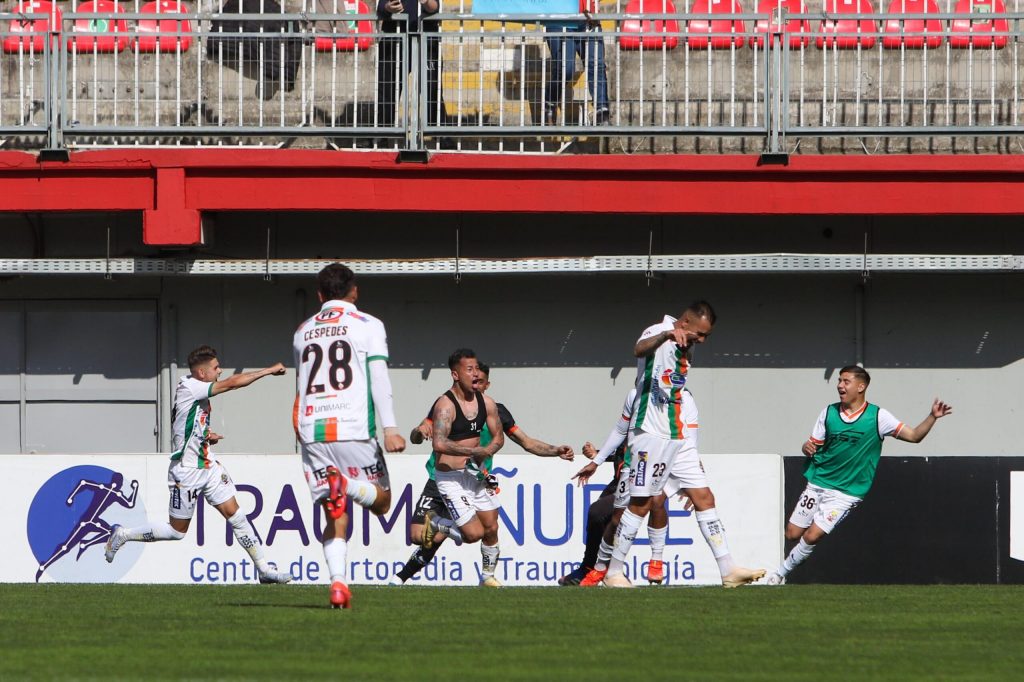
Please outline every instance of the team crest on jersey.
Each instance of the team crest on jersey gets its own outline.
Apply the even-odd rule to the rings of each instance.
[[[314,322],[316,325],[335,324],[339,323],[345,312],[344,308],[330,308],[322,311],[314,317]]]
[[[683,387],[686,382],[686,374],[666,369],[661,376],[661,383],[663,387],[679,389]]]

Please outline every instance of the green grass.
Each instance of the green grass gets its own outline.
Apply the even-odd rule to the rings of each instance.
[[[651,588],[632,590],[548,588],[354,588],[354,609],[340,613],[326,608],[327,587],[291,586],[49,585],[0,585],[0,679],[113,678],[421,680],[562,680],[741,679],[745,680],[918,679],[1020,679],[1024,673],[1024,586],[787,586],[780,588]]]

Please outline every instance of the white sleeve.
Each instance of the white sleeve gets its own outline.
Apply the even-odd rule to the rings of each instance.
[[[616,425],[609,434],[601,448],[592,461],[594,464],[599,465],[606,461],[618,448],[626,438],[630,419],[629,415],[623,414],[617,421]]]
[[[382,359],[386,361],[389,359],[389,355],[385,328],[382,322],[376,321],[375,328],[370,336],[367,352],[367,357],[368,361],[372,361],[376,359]]]
[[[879,408],[878,417],[878,423],[879,437],[883,438],[887,436],[897,437],[900,430],[903,428],[904,424],[895,417],[887,410],[883,408]]]
[[[211,397],[212,389],[214,384],[210,382],[204,382],[189,376],[185,383],[194,400],[198,401],[205,400]]]
[[[637,341],[638,343],[672,328],[673,325],[663,322],[651,326],[645,329]]]
[[[630,390],[624,402],[622,414],[620,418],[592,462],[599,465],[606,461],[618,448],[626,438],[634,407],[635,399],[637,392],[635,388]]]
[[[370,376],[372,398],[377,411],[380,416],[382,428],[388,428],[397,427],[392,398],[392,389],[386,359],[371,357],[368,364]]]
[[[810,440],[817,445],[823,444],[826,436],[825,421],[828,408],[827,406],[820,414],[811,432]]]

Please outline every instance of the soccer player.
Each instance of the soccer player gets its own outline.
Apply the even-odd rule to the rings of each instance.
[[[695,506],[697,523],[717,562],[725,587],[735,587],[749,583],[763,576],[765,571],[740,567],[733,562],[723,526],[718,518],[713,495],[703,479],[703,471],[695,449],[686,449],[686,393],[684,389],[694,345],[705,342],[716,320],[713,308],[705,300],[691,303],[678,320],[667,315],[662,322],[645,330],[634,347],[634,354],[638,359],[637,389],[639,393],[630,424],[629,448],[630,452],[629,505],[623,513],[616,531],[611,559],[602,584],[611,587],[633,587],[624,573],[625,562],[640,525],[670,478],[686,473],[681,485]]]
[[[314,503],[321,502],[329,520],[323,534],[323,549],[331,578],[330,601],[332,608],[351,608],[351,593],[347,584],[347,497],[379,516],[390,510],[391,496],[388,471],[378,440],[378,419],[384,433],[384,448],[389,452],[402,452],[406,442],[398,431],[392,401],[392,390],[387,366],[388,348],[384,323],[356,307],[359,291],[353,271],[342,264],[334,263],[323,268],[316,278],[321,311],[301,324],[292,339],[297,373],[297,393],[293,417],[295,429],[301,444],[302,466]]]
[[[764,583],[770,585],[782,585],[791,571],[808,558],[820,541],[834,530],[863,499],[871,487],[880,457],[884,438],[888,436],[911,443],[919,443],[927,436],[937,420],[951,413],[953,407],[938,399],[934,400],[929,413],[917,427],[906,426],[886,410],[866,401],[866,391],[870,382],[870,374],[860,366],[852,365],[840,369],[837,387],[839,402],[828,405],[820,414],[802,451],[805,456],[804,473],[808,483],[788,521],[785,533],[787,541],[798,541],[779,568],[765,578]]]
[[[448,512],[446,517],[436,517],[428,510],[424,515],[421,544],[429,549],[436,533],[440,532],[469,543],[481,541],[482,567],[481,586],[501,587],[494,574],[500,552],[497,542],[498,505],[495,499],[494,480],[485,467],[487,462],[504,445],[504,434],[495,401],[476,390],[481,384],[482,376],[474,351],[461,347],[447,359],[453,381],[452,388],[436,400],[431,413],[431,438],[435,460],[435,482]],[[485,425],[493,439],[485,445],[481,445],[481,435]]]
[[[593,461],[584,466],[574,477],[579,485],[585,485],[601,463],[614,456],[616,475],[588,511],[588,535],[586,551],[580,567],[558,581],[560,585],[578,585],[588,587],[600,585],[608,569],[615,535],[621,516],[629,501],[630,458],[626,443],[628,428],[635,406],[636,388],[628,393],[620,417],[599,451],[595,453],[590,443],[584,444],[583,453]],[[667,537],[668,514],[666,508],[666,493],[662,492],[654,499],[648,520],[648,534],[651,550],[647,579],[652,584],[661,584],[664,580],[663,554]],[[687,448],[696,449],[696,408],[688,391],[684,391]],[[686,509],[692,509],[692,503],[684,494],[680,497],[686,501]],[[668,484],[678,483],[678,479],[670,477]]]
[[[285,374],[285,368],[281,363],[256,371],[233,375],[220,381],[222,370],[216,350],[205,344],[193,350],[187,358],[190,374],[181,378],[176,389],[173,413],[173,448],[167,479],[170,495],[168,523],[157,522],[129,529],[115,524],[105,546],[105,561],[112,562],[119,549],[127,542],[177,541],[183,539],[188,531],[200,494],[227,519],[239,544],[248,552],[254,563],[261,583],[287,583],[293,578],[289,573],[275,570],[264,557],[261,539],[236,501],[237,490],[225,468],[212,457],[209,447],[224,437],[210,430],[211,397],[248,386],[262,377]]]
[[[434,479],[436,454],[432,452],[426,466],[429,476],[417,503],[410,528],[410,536],[421,545],[413,553],[405,565],[388,584],[401,586],[424,568],[433,558],[447,535],[439,531],[423,545],[424,526],[428,514],[451,520]],[[515,442],[528,452],[541,457],[558,457],[571,462],[575,456],[572,448],[567,445],[554,446],[529,436],[518,425],[509,411],[501,402],[496,404],[503,431]],[[410,441],[419,444],[432,437],[432,412],[410,433]],[[473,387],[485,394],[490,386],[488,365],[478,361],[481,381]],[[486,526],[481,547],[497,544],[497,518],[493,526]],[[480,444],[486,446],[491,440],[490,432],[485,424],[480,437]],[[481,478],[484,471],[491,471],[493,458],[487,458],[476,477]],[[498,582],[496,577],[491,585]]]

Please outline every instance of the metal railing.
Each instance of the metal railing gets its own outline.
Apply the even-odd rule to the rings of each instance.
[[[786,152],[801,138],[964,138],[1021,136],[1020,50],[1024,12],[961,14],[943,0],[941,12],[867,13],[789,12],[781,4],[772,11],[718,13],[690,13],[688,0],[675,12],[604,12],[594,21],[582,15],[477,15],[447,11],[423,19],[423,30],[407,30],[404,14],[385,24],[361,5],[360,12],[310,11],[247,14],[196,11],[149,14],[132,1],[107,12],[83,11],[76,0],[61,14],[0,13],[0,137],[12,146],[292,144],[315,139],[337,147],[456,148],[471,150],[556,151],[581,138],[748,139],[755,151]]]

